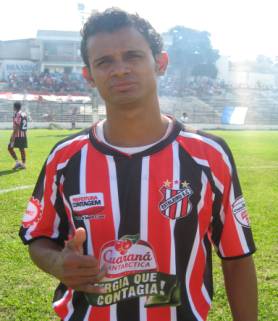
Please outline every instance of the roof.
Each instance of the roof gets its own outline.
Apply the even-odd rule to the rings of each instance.
[[[37,33],[37,37],[38,39],[47,40],[60,40],[67,41],[65,40],[72,41],[78,41],[78,43],[81,39],[80,32],[76,31],[70,31],[50,30],[38,30]]]

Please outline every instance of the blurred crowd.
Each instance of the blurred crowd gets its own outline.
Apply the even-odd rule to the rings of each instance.
[[[194,78],[188,80],[182,81],[177,77],[164,76],[159,83],[159,94],[163,96],[191,96],[214,95],[220,95],[224,93],[228,90],[228,86],[222,81],[221,81],[206,77]]]
[[[81,74],[75,73],[68,73],[50,72],[46,69],[44,72],[38,73],[35,72],[30,75],[18,75],[15,73],[9,74],[8,79],[8,89],[13,92],[26,92],[49,93],[57,93],[61,94],[63,93],[68,94],[89,92],[89,87],[84,79]]]
[[[15,73],[9,74],[7,82],[7,90],[14,92],[34,92],[43,94],[44,93],[66,94],[85,93],[90,93],[90,88],[86,81],[81,74],[72,72],[68,73],[50,72],[46,70],[40,73],[35,72],[30,75],[18,75]],[[222,81],[217,80],[206,77],[187,79],[183,81],[177,77],[174,77],[166,75],[159,80],[159,94],[163,96],[185,96],[220,95],[226,92],[228,89],[227,85]]]

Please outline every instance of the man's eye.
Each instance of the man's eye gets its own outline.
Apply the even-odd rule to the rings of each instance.
[[[140,59],[141,57],[141,55],[139,54],[130,54],[128,57],[128,59]]]
[[[109,62],[111,61],[105,60],[99,62],[98,61],[97,66],[105,66],[111,63]]]

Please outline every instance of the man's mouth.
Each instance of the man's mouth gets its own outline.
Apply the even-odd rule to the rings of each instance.
[[[133,82],[117,82],[115,83],[111,86],[113,90],[114,89],[118,91],[127,91],[131,89],[133,89],[136,84]]]

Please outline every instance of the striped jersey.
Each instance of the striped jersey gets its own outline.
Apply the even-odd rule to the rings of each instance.
[[[83,227],[86,231],[87,237],[84,247],[84,253],[98,258],[101,264],[107,265],[107,274],[102,283],[107,290],[105,294],[89,295],[75,291],[61,283],[56,290],[53,301],[53,308],[61,319],[69,321],[79,320],[96,321],[206,321],[213,295],[211,250],[212,244],[220,258],[225,259],[239,258],[252,254],[255,249],[245,204],[232,155],[226,143],[218,137],[199,131],[188,130],[174,120],[173,130],[165,139],[148,149],[133,155],[123,153],[99,141],[95,133],[95,126],[59,142],[50,153],[42,170],[22,221],[20,235],[25,245],[37,238],[46,237],[62,244],[72,236],[76,228]]]
[[[26,113],[20,110],[16,112],[15,113],[13,117],[13,128],[15,131],[15,138],[22,137],[26,137],[27,125],[27,117]]]

